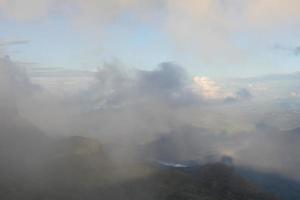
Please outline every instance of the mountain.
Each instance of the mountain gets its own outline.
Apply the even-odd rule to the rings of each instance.
[[[285,134],[286,134],[286,136],[293,140],[294,139],[295,139],[299,140],[300,138],[300,127],[298,127],[296,128],[282,132]]]
[[[0,199],[19,199],[17,194],[22,194],[28,189],[37,185],[37,177],[44,162],[47,158],[47,152],[51,145],[52,140],[50,139],[28,121],[15,114],[12,114],[8,116],[4,117],[0,115],[0,158],[1,162],[0,169]]]
[[[169,132],[162,134],[162,136],[157,138],[151,142],[142,145],[140,148],[141,157],[150,159],[155,160],[178,163],[186,162],[188,160],[196,160],[202,163],[218,162],[222,159],[223,155],[219,155],[219,154],[216,150],[221,139],[222,135],[218,135],[218,140],[214,135],[216,134],[206,129],[192,126],[183,126]],[[225,139],[221,141],[225,141]]]
[[[81,171],[81,176],[76,176],[79,171],[73,171],[75,177],[69,186],[65,188],[65,182],[58,187],[47,188],[40,194],[44,197],[40,199],[78,199],[95,199],[132,200],[136,199],[157,200],[200,200],[204,199],[211,200],[249,200],[253,199],[264,200],[277,200],[273,196],[264,192],[253,184],[247,181],[240,176],[231,168],[221,164],[211,164],[186,170],[169,168],[170,169],[164,169],[153,167],[150,174],[136,178],[111,182],[108,178],[106,183],[103,178],[103,173],[92,175],[102,178],[90,185],[89,179],[91,174],[87,171]],[[140,167],[148,168],[148,165],[139,164]],[[61,178],[66,179],[65,175],[61,174]],[[37,196],[32,196],[36,198]]]
[[[101,143],[96,139],[78,136],[59,138],[52,138],[44,134],[29,122],[17,115],[11,118],[0,121],[0,158],[1,162],[0,171],[0,200],[50,200],[63,200],[67,199],[78,200],[86,199],[91,200],[105,199],[110,200],[133,200],[137,199],[150,200],[243,200],[257,199],[262,200],[277,200],[273,196],[264,192],[254,185],[243,178],[231,167],[221,164],[211,164],[186,168],[162,167],[143,161],[138,161],[130,163],[122,163],[113,161]]]
[[[279,199],[286,200],[296,200],[300,199],[300,182],[298,181],[293,180],[283,176],[275,173],[269,173],[256,170],[248,168],[243,168],[239,167],[241,168],[237,168],[237,172],[246,179],[254,183],[266,191],[276,195],[277,196],[281,198]]]

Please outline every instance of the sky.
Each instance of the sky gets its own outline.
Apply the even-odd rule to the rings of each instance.
[[[228,77],[244,77],[259,76],[267,74],[288,73],[299,71],[300,58],[298,53],[300,26],[299,1],[295,0],[194,0],[67,0],[0,0],[0,47],[4,53],[21,62],[35,63],[34,66],[73,69],[94,69],[106,63],[117,60],[130,68],[147,69],[154,69],[160,62],[174,62],[185,68],[191,76]]]
[[[42,131],[50,135],[80,135],[96,137],[106,143],[113,143],[117,140],[123,142],[131,148],[131,144],[147,144],[166,134],[181,133],[201,134],[196,141],[207,150],[234,157],[244,164],[273,169],[291,175],[295,175],[300,181],[299,162],[299,139],[293,144],[293,132],[299,130],[300,118],[300,92],[299,81],[300,43],[299,39],[300,27],[300,0],[123,0],[0,0],[0,97],[5,100],[0,101],[0,109],[13,108]],[[35,69],[34,73],[24,73],[23,66]],[[179,139],[180,147],[186,147],[185,141]],[[292,162],[287,167],[285,162]]]

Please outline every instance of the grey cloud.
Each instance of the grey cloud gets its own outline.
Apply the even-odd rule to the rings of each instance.
[[[166,100],[171,104],[176,105],[184,105],[197,103],[201,103],[201,98],[195,95],[188,86],[189,86],[189,82],[186,71],[182,67],[171,62],[166,62],[160,64],[157,69],[152,71],[138,70],[136,75],[137,79],[137,83],[136,83],[140,93],[152,96],[157,96]]]
[[[253,95],[249,92],[250,91],[244,88],[239,89],[236,93],[236,96],[241,99],[250,99],[252,96]]]
[[[2,86],[7,88],[11,93],[15,93],[15,95],[28,93],[29,92],[33,89],[33,85],[27,75],[26,69],[12,62],[8,56],[4,56],[6,57],[0,59],[0,64],[1,72],[0,77],[1,75]]]
[[[158,69],[151,71],[138,71],[138,84],[141,90],[145,90],[150,92],[153,91],[158,91],[171,92],[173,91],[180,90],[185,86],[186,80],[186,75],[184,69],[179,66],[175,64],[169,62],[168,64],[167,62],[159,65]]]
[[[300,53],[300,46],[297,47],[293,49],[295,50],[293,50],[295,55],[298,56]]]
[[[3,46],[11,46],[16,45],[27,44],[30,42],[27,40],[9,40],[7,41],[0,41],[0,47]]]
[[[8,116],[10,117],[16,115],[18,111],[18,105],[26,98],[39,88],[39,87],[33,84],[30,79],[27,75],[25,68],[22,67],[11,61],[7,55],[6,57],[0,57],[0,111],[1,115],[0,117],[5,118]]]
[[[102,106],[107,106],[110,104],[116,107],[118,103],[120,105],[137,104],[138,102],[149,101],[157,101],[164,102],[170,105],[172,104],[176,105],[190,103],[200,101],[187,86],[188,86],[188,82],[186,73],[182,67],[172,63],[163,63],[159,65],[157,69],[147,71],[145,70],[134,70],[128,71],[122,70],[117,64],[105,64],[103,68],[99,69],[96,74],[97,82],[90,88],[90,92],[94,100],[99,101]]]
[[[45,94],[34,95],[28,100],[15,96],[21,94],[24,86],[30,89],[30,78],[10,60],[4,59],[1,63],[1,69],[9,70],[0,74],[0,98],[7,98],[12,106],[14,101],[24,101],[18,109],[22,112],[22,116],[50,135],[80,135],[98,137],[113,154],[114,158],[124,160],[137,154],[142,147],[150,148],[149,152],[161,159],[163,155],[171,159],[186,160],[191,159],[210,160],[215,156],[232,156],[238,164],[244,164],[256,167],[263,167],[285,173],[289,171],[294,175],[300,176],[296,167],[299,162],[297,156],[299,143],[292,137],[284,137],[280,130],[263,125],[259,125],[251,129],[258,122],[271,119],[263,115],[265,111],[259,109],[256,104],[246,105],[250,108],[246,108],[238,104],[216,104],[203,106],[200,97],[196,97],[188,87],[189,81],[184,71],[181,67],[168,63],[161,64],[157,69],[147,71],[143,70],[126,70],[118,64],[106,64],[95,73],[95,80],[88,89],[81,91],[75,95],[62,94],[64,96]],[[235,100],[245,100],[252,97],[251,93],[243,87],[235,93]],[[8,88],[12,88],[18,93],[13,93]],[[249,130],[244,131],[246,125],[250,126]],[[167,143],[166,147],[161,147],[162,143]],[[272,107],[271,111],[278,109],[278,107]],[[190,103],[192,98],[197,103]],[[282,163],[288,163],[285,167]]]
[[[232,103],[239,102],[251,99],[252,98],[252,94],[251,93],[248,89],[242,88],[239,89],[235,92],[234,96],[230,96],[225,98],[224,101],[224,103]]]
[[[280,44],[274,46],[275,51],[276,50],[279,50],[288,52],[296,56],[300,55],[300,46],[293,46],[295,47],[290,46],[278,45]]]

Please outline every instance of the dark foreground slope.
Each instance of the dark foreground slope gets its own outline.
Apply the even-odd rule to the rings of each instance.
[[[146,163],[115,164],[107,155],[99,141],[83,137],[73,137],[61,139],[53,139],[46,136],[29,123],[18,117],[0,121],[0,158],[1,162],[0,171],[0,200],[7,200],[99,200],[183,200],[276,200],[272,196],[263,192],[254,185],[248,182],[240,176],[231,168],[221,164],[213,164],[185,169],[163,168]]]
[[[133,199],[165,199],[174,200],[189,199],[194,200],[198,199],[217,200],[232,200],[236,199],[243,200],[257,199],[266,200],[277,199],[261,191],[254,185],[246,181],[235,173],[233,169],[222,164],[211,164],[205,166],[187,169],[165,169],[156,171],[152,176],[129,183],[125,185],[128,189],[129,193],[134,197]],[[135,193],[136,188],[144,192],[140,193]]]
[[[286,200],[299,200],[300,198],[300,183],[299,181],[291,180],[291,179],[275,173],[270,173],[256,170],[248,168],[239,168],[238,167],[237,172],[246,179],[254,183],[266,191],[276,195],[277,196],[281,198],[279,199]]]
[[[284,200],[300,200],[300,183],[298,177],[294,177],[294,180],[289,177],[279,174],[275,172],[271,172],[260,170],[256,170],[252,168],[247,167],[238,167],[237,172],[249,181],[253,182],[266,191],[270,192],[278,196]],[[282,133],[277,137],[279,144],[276,148],[281,150],[277,151],[281,153],[282,162],[288,164],[291,174],[294,170],[299,171],[299,162],[297,158],[300,150],[299,146],[300,142],[300,127],[294,129],[280,132]],[[288,144],[288,147],[285,145]]]

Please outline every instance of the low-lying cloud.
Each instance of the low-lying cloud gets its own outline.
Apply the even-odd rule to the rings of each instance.
[[[74,94],[57,95],[44,92],[41,85],[38,90],[34,90],[31,80],[21,68],[7,58],[1,60],[1,85],[0,89],[1,109],[13,108],[0,113],[2,119],[7,118],[9,113],[15,113],[9,116],[22,116],[48,135],[58,137],[70,135],[77,135],[95,137],[101,141],[116,160],[145,159],[165,159],[169,161],[178,162],[186,160],[194,160],[204,162],[218,159],[223,156],[229,156],[233,158],[237,165],[242,165],[279,172],[291,176],[300,177],[299,172],[296,167],[299,162],[297,155],[299,142],[294,139],[298,133],[285,132],[275,127],[270,126],[267,112],[280,114],[277,107],[270,107],[263,110],[258,109],[265,105],[255,101],[255,97],[246,88],[233,90],[230,105],[227,100],[230,96],[219,95],[221,88],[213,81],[207,78],[199,78],[196,85],[200,88],[195,92],[195,82],[189,79],[185,71],[179,66],[172,63],[162,63],[158,68],[151,71],[133,69],[127,70],[115,64],[108,64],[98,70],[94,75],[94,79],[88,87]],[[209,90],[220,99],[216,100]]]

